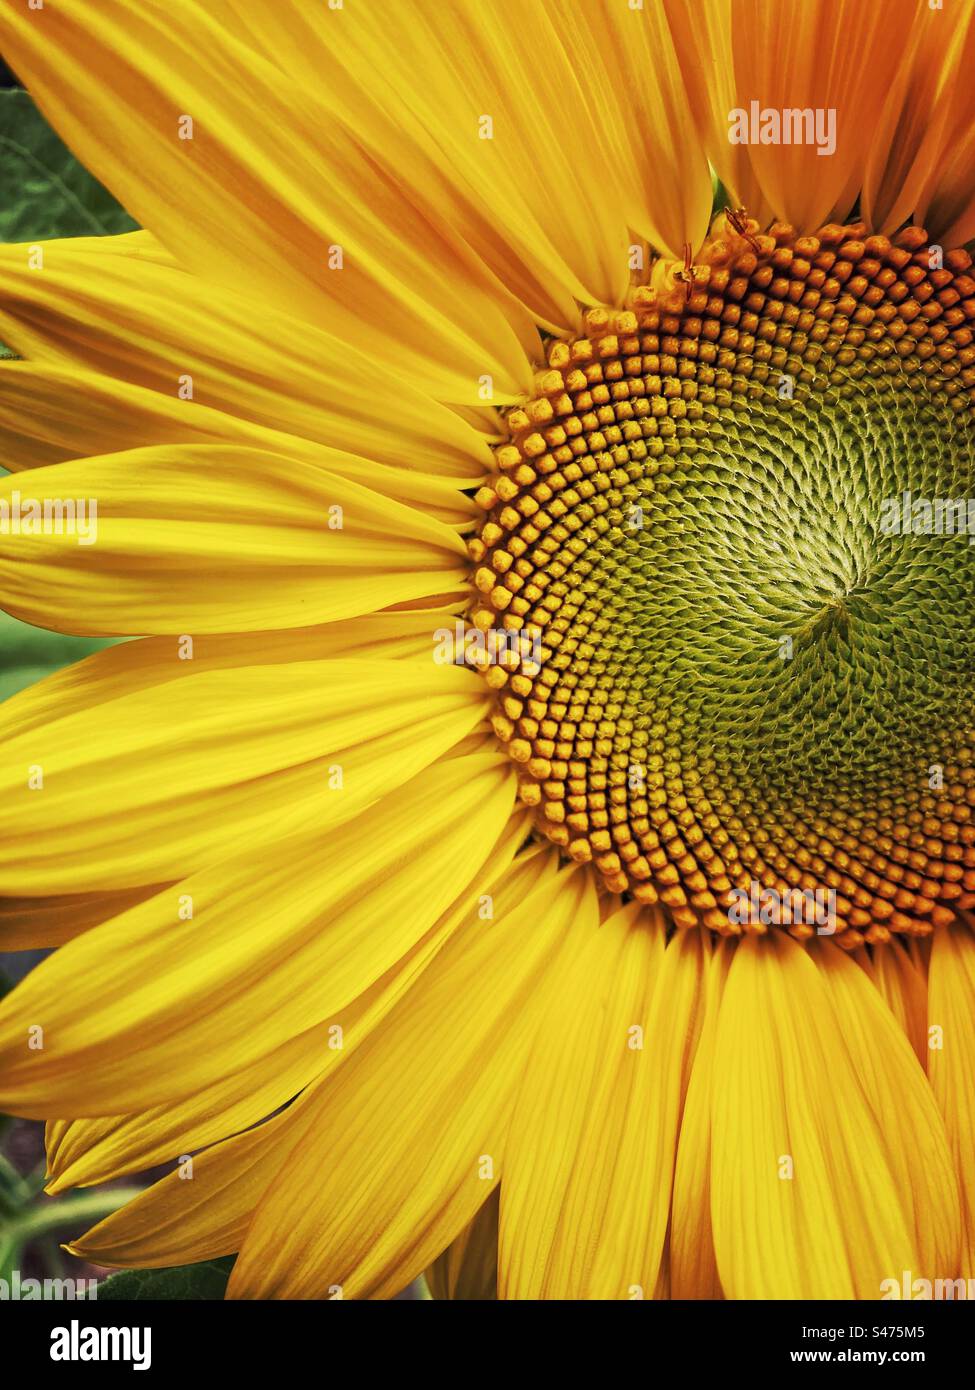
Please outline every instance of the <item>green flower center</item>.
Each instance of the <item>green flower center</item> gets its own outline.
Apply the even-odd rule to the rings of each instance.
[[[538,829],[578,862],[593,862],[610,890],[668,906],[679,925],[703,924],[723,932],[783,925],[800,937],[825,928],[851,946],[902,932],[922,934],[975,900],[975,763],[970,691],[975,656],[975,468],[971,444],[975,289],[964,252],[940,259],[913,227],[894,244],[850,226],[799,239],[786,227],[747,241],[731,226],[709,241],[690,283],[636,291],[631,311],[589,314],[586,339],[552,345],[537,398],[507,416],[511,440],[497,450],[498,480],[479,496],[488,516],[473,544],[476,628],[522,633],[527,654],[485,664],[485,678],[498,695],[494,729],[521,770],[522,797],[537,808]],[[756,888],[793,905],[757,920],[739,909]],[[802,911],[796,892],[828,905],[828,920]]]

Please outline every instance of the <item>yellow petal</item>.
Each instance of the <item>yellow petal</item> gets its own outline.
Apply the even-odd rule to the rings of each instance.
[[[888,1165],[922,1261],[936,1269],[956,1267],[960,1234],[958,1188],[947,1150],[947,1136],[930,1087],[921,1083],[925,1068],[916,1064],[916,1054],[899,1021],[865,984],[862,972],[853,967],[846,953],[832,943],[818,942],[809,950],[825,982],[833,1010],[863,1093],[886,1140]],[[889,1112],[897,1107],[902,1117],[900,1143],[889,1122]],[[906,1133],[912,1134],[912,1143],[906,1143]]]
[[[3,1057],[2,1106],[9,1111],[43,1118],[138,1111],[205,1086],[345,1008],[406,954],[449,906],[477,863],[483,863],[510,816],[513,792],[510,765],[498,754],[491,758],[450,759],[434,767],[324,838],[313,826],[302,835],[274,842],[262,856],[248,849],[76,938],[40,964],[0,1005],[0,1053]],[[43,1049],[29,1046],[34,1025],[43,1027]]]
[[[276,1174],[294,1136],[300,1133],[307,1114],[307,1101],[315,1092],[307,1092],[283,1112],[259,1127],[218,1144],[193,1157],[192,1178],[181,1176],[178,1168],[66,1247],[72,1253],[90,1262],[119,1267],[163,1267],[191,1263],[236,1252],[243,1243],[253,1211]]]
[[[674,1181],[670,1251],[671,1296],[676,1299],[721,1299],[722,1293],[715,1256],[711,1223],[711,1114],[715,1040],[722,996],[735,947],[734,940],[727,938],[718,941],[704,975],[704,1020],[688,1086],[681,1123]]]
[[[505,1149],[501,1203],[499,1290],[505,1298],[626,1298],[654,1296],[670,1214],[670,1193],[685,1080],[696,1042],[703,943],[700,933],[679,933],[664,951],[665,924],[660,914],[629,906],[604,922],[575,962],[537,1036],[519,1095]]]
[[[474,862],[466,883],[458,879],[457,898],[419,942],[380,979],[333,1018],[277,1046],[241,1070],[235,1070],[187,1097],[132,1114],[48,1123],[47,1134],[49,1192],[106,1181],[129,1173],[143,1171],[221,1140],[266,1118],[327,1070],[344,1062],[413,984],[455,929],[471,916],[486,889],[493,893],[502,876],[510,876],[511,863],[524,838],[524,828],[515,816],[508,821],[490,853],[490,873]],[[535,856],[533,851],[521,858],[520,871],[527,870]]]
[[[256,1214],[227,1289],[230,1298],[320,1297],[323,1290],[340,1285],[346,1297],[385,1297],[405,1286],[469,1223],[497,1180],[506,1123],[516,1082],[541,1011],[560,981],[559,960],[596,926],[595,894],[588,873],[569,869],[554,884],[543,882],[500,920],[475,922],[456,934],[379,1032],[316,1090],[307,1136],[283,1159],[290,1181],[274,1184]]]
[[[183,1181],[175,1171],[151,1186],[142,1195],[98,1224],[71,1248],[78,1254],[104,1264],[126,1266],[180,1264],[240,1250],[257,1206],[304,1128],[307,1108],[319,1092],[312,1085],[286,1111],[257,1128],[235,1136],[195,1156],[193,1183]],[[506,829],[499,847],[503,880],[496,883],[492,873],[484,877],[495,896],[499,919],[535,886],[553,881],[556,856],[548,852],[540,862],[536,847],[510,867]],[[461,912],[469,914],[471,905],[468,899],[459,904]]]
[[[397,468],[414,468],[453,478],[479,479],[491,461],[482,436],[456,414],[386,368],[386,356],[366,355],[324,328],[277,311],[261,297],[233,291],[191,274],[143,232],[114,237],[64,239],[42,244],[43,272],[29,269],[27,245],[0,246],[0,339],[23,356],[56,372],[51,399],[17,401],[33,380],[31,364],[5,363],[0,370],[0,424],[9,431],[45,428],[43,414],[54,415],[46,430],[82,430],[70,458],[171,439],[158,434],[168,420],[185,422],[184,443],[196,432],[226,437],[228,415],[263,429],[321,444]],[[71,370],[97,375],[78,377],[76,388],[91,396],[67,406],[55,393],[71,386]],[[125,390],[126,383],[157,393],[151,398]],[[111,440],[105,447],[95,443],[100,434]],[[136,427],[149,433],[129,438]],[[255,438],[242,430],[233,438]]]
[[[931,1085],[944,1118],[948,1138],[961,1189],[962,1221],[962,1243],[960,1267],[956,1270],[915,1271],[922,1278],[957,1275],[969,1279],[975,1278],[975,1101],[972,1088],[975,1065],[972,1020],[975,1013],[975,934],[969,914],[955,926],[937,931],[933,942],[929,986],[929,1027],[933,1030],[927,1054]]]
[[[628,284],[628,223],[644,187],[642,175],[659,161],[657,129],[634,128],[635,92],[619,69],[620,53],[603,38],[614,12],[601,4],[556,7],[519,0],[453,0],[448,7],[431,0],[417,0],[409,6],[356,5],[337,15],[324,6],[282,8],[264,3],[247,5],[243,21],[261,46],[281,55],[289,71],[330,105],[332,121],[352,128],[378,166],[404,180],[427,217],[452,229],[476,254],[505,296],[509,291],[539,323],[562,331],[577,325],[577,301],[618,303]],[[659,89],[654,75],[666,57],[655,52],[650,70],[635,68],[650,102]],[[668,182],[665,174],[655,186],[658,205]],[[666,148],[668,167],[676,168],[677,152]]]
[[[91,635],[250,631],[344,618],[462,586],[464,547],[455,533],[441,522],[325,470],[270,451],[224,446],[189,445],[146,448],[32,470],[27,481],[15,476],[0,480],[0,504],[7,508],[9,532],[0,546],[0,603],[15,616],[38,625]],[[69,501],[82,524],[70,524]]]
[[[43,897],[18,897],[0,898],[0,951],[16,951],[61,945],[80,933],[117,915],[161,889],[165,885],[153,885],[134,889],[97,893],[77,893]]]
[[[481,1301],[495,1299],[497,1291],[499,1189],[495,1188],[471,1222],[426,1271],[426,1279],[432,1298],[439,1300]]]
[[[84,163],[186,268],[205,278],[246,291],[259,283],[262,297],[314,324],[326,319],[332,331],[384,361],[394,343],[397,369],[443,398],[477,404],[483,375],[490,375],[497,395],[516,395],[530,386],[530,370],[519,338],[461,238],[417,211],[397,173],[387,174],[365,156],[355,133],[333,118],[319,91],[284,85],[272,63],[195,0],[174,0],[163,14],[135,0],[105,0],[94,13],[84,0],[60,0],[38,21],[35,13],[9,6],[0,11],[0,46],[53,125]]]
[[[578,14],[580,33],[574,48],[583,53],[586,72],[600,55],[607,73],[604,125],[613,148],[611,163],[618,169],[631,225],[659,250],[681,258],[685,242],[696,248],[706,236],[712,201],[712,185],[708,162],[679,60],[677,44],[678,30],[662,4],[650,3],[637,7],[611,0],[596,0],[592,3],[566,9],[574,18]]]
[[[355,657],[369,659],[426,659],[441,646],[445,635],[455,636],[458,618],[450,608],[420,607],[368,614],[315,627],[263,631],[259,633],[204,634],[194,637],[190,648],[184,640],[170,636],[145,639],[107,647],[48,676],[4,701],[2,725],[7,738],[42,727],[45,723],[174,680],[174,659],[180,662],[179,672],[230,672],[246,667]]]
[[[733,204],[746,206],[749,215],[765,227],[771,219],[771,208],[762,191],[750,158],[750,146],[728,141],[729,114],[737,105],[732,33],[734,9],[729,0],[701,0],[690,6],[683,0],[664,0],[664,6],[682,76],[686,105],[693,116],[705,149]],[[679,255],[680,247],[670,247],[671,255]],[[696,248],[693,237],[686,238]]]
[[[713,1237],[722,1287],[730,1298],[879,1298],[886,1278],[900,1279],[903,1270],[951,1270],[957,1257],[958,1223],[957,1193],[943,1126],[911,1046],[866,975],[835,944],[819,942],[809,952],[778,931],[743,941],[736,951],[721,1006],[714,1052],[711,1167]]]
[[[49,711],[47,721],[0,741],[0,891],[12,895],[102,891],[176,880],[251,846],[264,845],[292,829],[316,825],[320,831],[351,817],[431,763],[478,723],[486,709],[482,683],[474,672],[435,664],[429,657],[391,665],[381,660],[298,661],[261,664],[258,654],[234,668],[207,671],[179,658],[173,643],[155,685],[118,693],[104,702],[71,700],[52,711],[42,688],[21,693],[20,707],[40,703]]]
[[[858,961],[872,979],[915,1051],[923,1068],[927,1063],[927,984],[925,976],[908,950],[899,942],[893,940],[886,945],[874,949],[871,956],[865,950],[857,953]]]
[[[0,369],[0,466],[16,471],[148,445],[229,444],[269,449],[315,466],[326,464],[335,475],[361,484],[453,526],[468,526],[482,514],[471,497],[462,491],[487,475],[449,477],[423,470],[418,461],[415,467],[386,466],[374,459],[322,448],[319,444],[252,423],[192,401],[185,401],[74,368],[39,367],[23,362],[5,362]],[[22,493],[30,495],[31,483],[25,478],[20,485]],[[404,436],[401,448],[410,448]],[[367,445],[366,430],[360,444]]]

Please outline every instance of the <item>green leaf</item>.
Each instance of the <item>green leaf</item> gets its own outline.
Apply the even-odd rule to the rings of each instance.
[[[23,241],[64,236],[86,236],[127,232],[137,228],[137,224],[98,181],[82,166],[46,122],[25,90],[0,90],[0,241]]]
[[[127,1301],[221,1301],[224,1297],[226,1287],[236,1256],[230,1256],[191,1265],[160,1269],[126,1270],[111,1276],[98,1287],[98,1301],[112,1300]]]
[[[712,218],[725,209],[732,206],[733,200],[716,172],[712,167],[711,171],[712,179]]]

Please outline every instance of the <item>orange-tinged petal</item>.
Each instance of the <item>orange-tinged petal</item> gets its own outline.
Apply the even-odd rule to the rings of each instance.
[[[952,144],[957,136],[956,121],[969,89],[966,70],[971,61],[971,5],[968,0],[962,5],[943,7],[918,6],[913,43],[906,44],[900,69],[891,86],[883,115],[875,126],[862,175],[861,213],[868,226],[878,232],[891,234],[914,215],[923,224],[931,194],[944,173]],[[966,28],[969,50],[966,54]]]
[[[427,218],[449,227],[470,247],[494,279],[500,297],[510,293],[539,323],[562,332],[578,325],[577,302],[616,303],[626,288],[630,185],[640,185],[640,165],[657,153],[656,132],[633,131],[632,95],[613,51],[599,42],[612,13],[599,6],[552,5],[533,0],[454,0],[446,7],[435,0],[416,0],[408,6],[349,5],[341,15],[325,6],[276,6],[243,2],[237,7],[241,23],[261,47],[273,49],[292,80],[321,93],[335,123],[351,127],[377,166],[403,180]],[[597,8],[596,23],[588,23],[587,10]],[[655,89],[652,71],[643,84]]]
[[[765,126],[765,141],[751,142],[748,156],[761,190],[776,214],[802,231],[813,231],[832,216],[845,217],[856,195],[873,132],[880,119],[906,48],[918,42],[923,22],[915,0],[889,0],[884,6],[864,5],[857,0],[832,0],[827,4],[781,4],[774,0],[736,0],[731,16],[735,83],[735,110],[748,112],[750,126],[753,102],[759,111],[776,111],[780,123],[777,142],[773,122]],[[729,111],[726,139],[733,130]],[[802,127],[801,143],[791,138]],[[791,140],[785,142],[786,120]]]
[[[632,226],[658,250],[682,258],[685,243],[696,249],[706,236],[712,201],[712,185],[706,152],[681,68],[676,29],[663,4],[651,3],[636,7],[613,0],[597,0],[578,7],[581,24],[588,32],[583,48],[601,56],[612,79],[608,103],[618,118],[618,125],[608,127],[614,138],[613,164],[619,168]]]

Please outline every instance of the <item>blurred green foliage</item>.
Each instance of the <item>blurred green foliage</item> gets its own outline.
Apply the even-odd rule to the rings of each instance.
[[[107,644],[103,639],[77,637],[52,632],[23,623],[0,611],[0,701],[56,670],[77,660]]]
[[[125,1270],[111,1276],[100,1285],[98,1292],[98,1301],[113,1300],[137,1301],[176,1300],[215,1301],[223,1299],[230,1273],[236,1257],[230,1256],[185,1266],[160,1269]]]
[[[98,181],[90,175],[48,125],[25,90],[0,90],[0,241],[13,242],[65,236],[84,236],[120,233],[136,229],[137,224]]]

